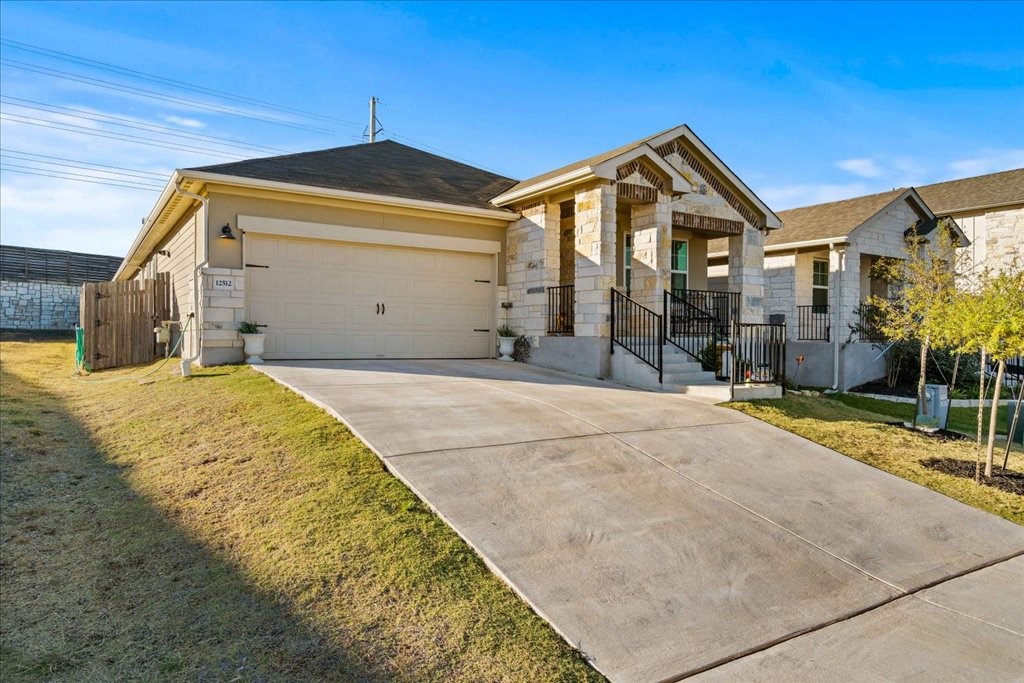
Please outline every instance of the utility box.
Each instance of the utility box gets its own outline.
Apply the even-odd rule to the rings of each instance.
[[[180,338],[180,324],[178,321],[169,320],[161,322],[159,326],[154,327],[155,343],[163,347],[163,352],[165,357],[172,355],[172,351],[178,346]]]
[[[950,403],[948,389],[947,385],[930,384],[926,384],[925,388],[927,401],[927,415],[936,419],[939,426],[945,429],[947,422]]]

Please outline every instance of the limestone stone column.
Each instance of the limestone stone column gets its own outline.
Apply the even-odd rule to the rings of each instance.
[[[604,183],[576,191],[575,238],[575,284],[576,298],[575,321],[575,337],[610,337],[610,289],[616,282],[616,197],[614,187],[610,184]]]
[[[739,322],[748,323],[761,323],[766,322],[763,297],[764,287],[764,237],[761,231],[744,222],[744,229],[742,234],[729,237],[729,250],[728,273],[729,291],[740,292]]]
[[[671,211],[667,198],[660,195],[657,202],[644,204],[634,204],[631,208],[632,253],[631,276],[631,298],[660,314],[662,312],[664,297],[663,292],[670,288],[671,256]]]
[[[559,241],[560,214],[558,204],[539,203],[521,209],[521,218],[510,225],[507,233],[506,274],[509,297],[514,305],[508,316],[508,322],[518,332],[527,336],[535,346],[539,337],[547,333],[547,287],[558,285]]]

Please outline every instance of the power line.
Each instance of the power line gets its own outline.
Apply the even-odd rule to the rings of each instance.
[[[185,98],[166,95],[155,91],[143,89],[81,75],[10,59],[0,59],[0,64],[39,74],[81,83],[110,90],[176,104],[183,104],[204,110],[292,128],[327,135],[334,134],[329,130],[289,122],[279,118],[250,113],[238,109]]]
[[[137,180],[117,178],[110,178],[99,175],[69,171],[33,166],[27,166],[20,164],[12,164],[8,162],[2,162],[5,167],[9,169],[20,169],[37,172],[42,172],[61,175],[69,179],[78,178],[85,178],[100,179],[112,182],[142,186],[153,187],[157,187],[157,184],[143,180]]]
[[[0,147],[0,155],[16,155],[67,162],[106,169],[114,169],[153,176],[162,180],[166,178],[166,174],[162,174],[157,172],[147,171],[103,164],[81,160],[72,159],[23,151]]]
[[[0,171],[5,171],[16,174],[36,176],[75,181],[120,188],[151,191],[158,191],[164,189],[160,186],[154,185],[128,184],[104,180],[70,177],[57,173],[45,173],[14,169],[5,164],[0,164]]]
[[[85,135],[121,141],[179,151],[193,152],[237,161],[241,155],[235,154],[229,154],[219,150],[213,150],[183,145],[167,144],[163,142],[111,131],[98,131],[73,124],[57,122],[38,118],[0,112],[0,120],[4,120]]]
[[[0,39],[0,44],[16,49],[104,71],[191,91],[249,104],[258,105],[265,108],[330,123],[335,123],[358,128],[359,124],[349,121],[308,111],[276,104],[266,101],[157,75],[128,68],[68,53],[9,39]]]
[[[74,108],[5,95],[0,95],[0,100],[14,106],[99,122],[162,134],[170,133],[176,136],[191,138],[216,144],[254,151],[288,154],[288,150],[249,143],[238,140],[178,129],[153,123],[135,121],[131,119]]]
[[[143,171],[126,170],[122,171],[110,170],[83,165],[16,156],[6,152],[0,152],[0,159],[6,158],[15,161],[44,165],[38,170],[44,170],[58,172],[67,172],[59,169],[46,168],[52,166],[87,171],[96,174],[119,176],[124,176],[131,179],[141,181],[151,181],[163,180],[168,176],[164,175],[153,174]],[[112,178],[113,181],[119,178]]]

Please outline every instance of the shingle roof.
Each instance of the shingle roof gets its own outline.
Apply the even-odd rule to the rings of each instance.
[[[996,173],[949,181],[918,187],[918,192],[933,212],[945,214],[967,209],[984,208],[1024,202],[1024,168]]]
[[[517,181],[484,170],[389,140],[377,142],[192,168],[188,170],[342,190],[499,210],[489,200],[514,185]]]
[[[776,213],[782,222],[782,229],[769,232],[765,242],[766,248],[785,244],[834,238],[840,239],[845,237],[904,193],[908,188],[898,188],[886,192],[783,211]],[[728,251],[728,238],[720,238],[708,242],[708,253],[713,254]]]

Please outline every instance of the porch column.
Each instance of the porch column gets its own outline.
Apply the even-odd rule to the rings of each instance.
[[[764,284],[764,237],[761,231],[745,222],[742,234],[729,237],[728,283],[730,291],[740,293],[739,322],[750,323],[762,323],[766,321],[763,298]]]
[[[508,296],[513,305],[507,317],[508,323],[520,333],[526,335],[535,347],[538,343],[538,337],[547,334],[547,287],[557,285],[559,276],[559,230],[560,224],[559,205],[542,203],[520,208],[521,217],[510,226],[506,234],[506,267]]]
[[[576,297],[575,320],[575,337],[610,337],[610,288],[615,285],[616,267],[616,194],[612,184],[603,184],[576,191],[575,236],[575,287]]]
[[[631,224],[633,248],[631,270],[631,298],[660,314],[664,300],[663,291],[670,288],[671,254],[671,212],[668,199],[659,193],[658,201],[651,203],[637,204],[631,205]]]

